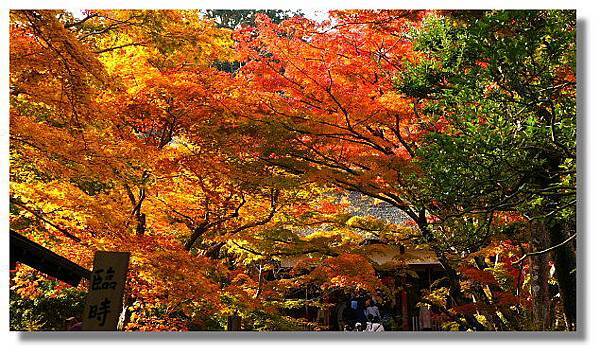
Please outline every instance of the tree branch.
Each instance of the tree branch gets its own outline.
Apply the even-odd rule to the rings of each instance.
[[[42,214],[23,204],[14,198],[10,198],[10,202],[22,208],[37,218],[53,227],[67,237],[77,242],[81,242],[81,239],[75,236],[71,233],[65,229],[50,221],[45,218]]]
[[[562,242],[558,244],[543,250],[527,253],[521,257],[521,258],[516,261],[512,263],[513,265],[518,264],[524,261],[527,257],[532,256],[539,255],[547,253],[564,245],[576,238],[576,233],[571,236]]]

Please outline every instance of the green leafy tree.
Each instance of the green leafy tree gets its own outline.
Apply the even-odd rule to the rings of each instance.
[[[418,151],[423,173],[421,190],[439,205],[430,212],[449,224],[466,215],[477,221],[476,234],[470,241],[484,245],[489,242],[490,228],[480,228],[490,224],[498,213],[517,212],[532,223],[541,223],[543,227],[540,249],[551,248],[565,314],[570,329],[575,327],[575,255],[574,251],[576,194],[576,136],[575,13],[570,11],[480,11],[476,12],[451,12],[442,17],[433,15],[425,20],[422,27],[412,33],[415,49],[421,54],[417,62],[398,77],[397,87],[400,92],[420,98],[416,107],[421,114],[430,118],[433,128]]]

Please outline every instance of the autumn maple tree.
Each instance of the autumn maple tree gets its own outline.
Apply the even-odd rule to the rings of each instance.
[[[11,11],[10,47],[11,228],[89,269],[95,250],[120,250],[132,252],[125,325],[128,330],[222,329],[229,315],[242,315],[245,330],[307,329],[315,325],[291,315],[303,306],[329,310],[334,296],[361,291],[393,299],[399,290],[381,278],[383,272],[410,273],[402,259],[385,266],[373,262],[365,250],[365,241],[372,240],[434,252],[445,274],[421,299],[440,314],[449,329],[574,329],[574,253],[575,133],[574,20],[568,11],[474,12],[386,10],[331,11],[324,22],[291,11],[91,10],[76,14],[65,11]],[[15,307],[31,307],[30,300],[59,298],[76,315],[84,290],[65,287],[22,265],[11,276]],[[370,206],[383,205],[394,213],[392,220],[357,210],[359,195]],[[15,327],[44,328],[43,320],[18,315]],[[545,303],[566,321],[539,320]],[[557,281],[561,300],[550,299],[549,289]]]

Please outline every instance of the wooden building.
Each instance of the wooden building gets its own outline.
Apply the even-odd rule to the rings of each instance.
[[[390,330],[421,330],[422,326],[419,317],[421,310],[417,305],[423,290],[428,290],[433,281],[443,277],[443,269],[434,252],[429,250],[405,245],[389,245],[373,239],[368,239],[361,244],[365,254],[371,261],[379,277],[387,287],[393,290],[394,297],[380,302],[378,306],[386,323],[392,325]],[[307,307],[301,312],[289,315],[304,318],[310,322],[318,323],[321,330],[342,330],[345,324],[349,323],[349,305],[351,296],[340,290],[328,295],[328,303],[334,305],[328,309],[321,309],[317,307]],[[284,269],[293,267],[302,257],[298,257],[283,259],[281,265]],[[433,324],[431,328],[436,329],[437,325]],[[372,295],[376,300],[378,295]]]

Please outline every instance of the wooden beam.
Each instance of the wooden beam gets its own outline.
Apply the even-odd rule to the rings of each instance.
[[[23,263],[43,273],[56,278],[73,286],[77,286],[82,279],[90,279],[91,272],[77,264],[34,242],[14,231],[10,229],[10,265],[13,270],[17,263]]]

